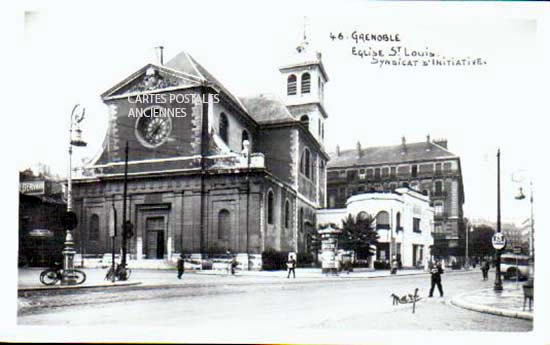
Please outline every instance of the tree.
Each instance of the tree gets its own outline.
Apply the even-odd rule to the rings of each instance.
[[[470,233],[471,235],[470,246],[471,244],[471,256],[483,257],[486,256],[492,256],[494,253],[494,249],[492,246],[492,237],[495,233],[494,229],[490,226],[486,225],[482,225],[474,227],[474,231]]]
[[[350,214],[347,218],[342,221],[343,225],[338,240],[338,248],[346,250],[354,250],[358,258],[364,259],[375,254],[374,250],[370,246],[378,244],[378,232],[373,228],[374,218],[369,215],[362,217],[354,217]]]

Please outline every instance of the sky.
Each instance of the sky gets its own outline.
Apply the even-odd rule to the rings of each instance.
[[[325,87],[325,107],[328,113],[325,134],[327,151],[332,152],[338,144],[342,149],[354,148],[359,140],[363,147],[399,144],[403,135],[408,142],[425,141],[427,136],[447,139],[449,151],[461,157],[466,202],[464,208],[466,218],[496,220],[496,152],[501,149],[501,184],[503,220],[520,223],[529,216],[529,202],[513,200],[518,189],[536,178],[539,123],[545,112],[540,71],[544,63],[539,23],[534,11],[499,12],[473,11],[460,6],[453,10],[427,11],[421,5],[414,9],[405,6],[384,7],[379,4],[352,2],[355,10],[331,11],[325,7],[317,11],[258,10],[252,15],[236,18],[220,12],[201,14],[205,7],[184,5],[170,11],[163,8],[116,6],[106,11],[101,5],[28,10],[25,14],[21,61],[28,94],[32,96],[20,110],[26,129],[18,138],[16,164],[20,171],[39,162],[49,165],[54,173],[67,176],[69,117],[73,105],[79,103],[86,107],[86,117],[82,124],[83,134],[89,146],[75,149],[73,164],[79,165],[82,159],[94,156],[100,149],[107,127],[107,110],[100,100],[100,94],[148,63],[157,61],[154,46],[164,45],[166,61],[182,50],[186,50],[221,81],[234,95],[243,96],[265,92],[281,94],[282,79],[278,69],[294,51],[306,30],[311,48],[322,52],[324,65],[330,78]],[[429,51],[444,57],[480,59],[486,64],[478,66],[379,66],[352,54],[354,45],[356,49],[389,51],[392,46],[421,51]],[[354,32],[399,35],[400,42],[355,42],[350,34]],[[523,178],[523,183],[514,182],[511,176],[519,171]],[[329,37],[343,33],[343,40]]]

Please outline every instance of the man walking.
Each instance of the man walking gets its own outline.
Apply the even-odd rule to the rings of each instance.
[[[181,255],[178,258],[177,263],[178,279],[182,279],[181,278],[184,272],[184,258],[183,254],[179,254]]]
[[[290,273],[292,272],[294,280],[295,278],[295,273],[296,261],[294,258],[294,256],[290,256],[290,257],[287,263],[288,272],[287,279],[291,278],[290,277]]]
[[[441,297],[443,297],[443,291],[441,283],[441,276],[444,272],[439,261],[436,261],[436,265],[431,269],[431,287],[429,295],[429,297],[433,297],[433,292],[436,285],[437,285],[439,292]]]
[[[484,262],[481,267],[483,279],[484,281],[488,279],[489,263],[488,261],[484,261]]]

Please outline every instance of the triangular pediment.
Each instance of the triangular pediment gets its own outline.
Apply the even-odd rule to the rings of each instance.
[[[162,90],[170,90],[189,87],[200,86],[203,81],[200,77],[183,73],[163,66],[159,66],[152,64],[148,64],[101,95],[103,99],[125,97],[130,95],[157,91]]]

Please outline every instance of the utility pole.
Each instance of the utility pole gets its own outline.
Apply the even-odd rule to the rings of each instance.
[[[129,149],[128,145],[128,141],[126,141],[125,150],[125,160],[124,171],[123,194],[123,201],[122,224],[123,228],[122,239],[122,253],[121,266],[126,267],[127,244],[127,240],[126,217],[126,212],[127,204],[126,206],[127,192],[127,184],[128,162],[128,153]]]
[[[501,233],[501,220],[500,197],[500,149],[498,149],[497,156],[497,233]],[[496,249],[496,264],[495,262],[496,270],[495,276],[494,291],[499,292],[503,290],[501,278],[500,266],[501,258],[501,249]]]

